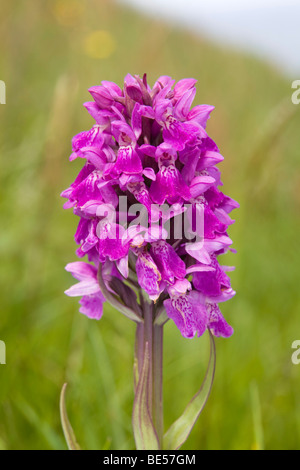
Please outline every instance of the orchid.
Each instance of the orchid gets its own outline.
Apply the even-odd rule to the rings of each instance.
[[[137,449],[163,448],[162,393],[162,333],[164,325],[170,318],[185,338],[201,337],[207,329],[211,336],[230,337],[234,331],[222,315],[219,304],[235,295],[226,271],[232,269],[219,264],[219,256],[231,249],[232,242],[227,233],[228,227],[234,222],[228,214],[239,206],[237,202],[222,193],[220,173],[216,166],[223,158],[217,146],[206,132],[206,124],[214,107],[207,105],[191,107],[196,91],[194,79],[183,79],[176,83],[168,76],[159,77],[151,89],[144,74],[143,78],[128,74],[125,78],[123,90],[111,82],[105,81],[89,90],[94,100],[83,104],[96,122],[91,129],[80,133],[73,138],[71,160],[82,158],[84,165],[77,178],[61,195],[68,200],[63,207],[72,209],[79,218],[75,239],[78,246],[76,253],[79,258],[87,257],[87,262],[79,261],[68,264],[65,268],[80,282],[65,291],[68,296],[80,296],[80,312],[90,318],[99,320],[102,316],[103,306],[107,301],[137,324],[135,383],[135,400],[133,414],[133,426]],[[170,430],[166,433],[168,445],[175,449],[179,445]],[[214,360],[209,367],[214,368]]]

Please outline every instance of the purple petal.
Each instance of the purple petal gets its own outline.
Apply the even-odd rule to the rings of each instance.
[[[192,143],[195,139],[204,137],[207,135],[200,132],[200,128],[194,125],[190,124],[186,122],[181,122],[177,120],[173,117],[169,116],[165,124],[163,132],[163,137],[166,143],[170,145],[175,149],[179,151],[183,150],[188,143]]]
[[[151,212],[151,208],[152,202],[148,189],[143,181],[141,182],[137,181],[139,182],[131,183],[127,184],[127,189],[132,193],[137,201],[144,205],[149,213]]]
[[[112,223],[107,223],[105,220],[98,223],[97,228],[97,235],[99,239],[99,254],[103,260],[107,257],[112,261],[115,261],[127,256],[129,248],[129,242],[122,239],[125,231],[123,227],[118,224]]]
[[[103,86],[93,86],[88,90],[94,99],[97,105],[102,109],[110,109],[114,102],[114,97],[113,99],[112,95],[108,89]]]
[[[227,229],[227,225],[223,223],[219,220],[211,209],[207,206],[205,206],[204,213],[204,235],[206,239],[210,239],[215,238],[216,232],[220,233],[224,233]]]
[[[142,173],[143,170],[141,161],[137,153],[131,145],[126,147],[120,147],[118,151],[117,161],[113,168],[112,172],[118,174],[122,172],[129,174],[137,174]]]
[[[142,92],[139,85],[136,80],[132,77],[133,81],[132,79],[131,83],[127,83],[125,89],[126,94],[134,101],[135,101],[142,104],[143,100]]]
[[[214,296],[218,296],[223,292],[221,291],[230,287],[230,280],[229,278],[220,267],[217,261],[213,260],[211,266],[215,268],[214,271],[208,272],[195,272],[193,276],[193,284],[196,289],[202,292],[205,296],[209,297]]]
[[[217,235],[215,238],[210,240],[208,239],[204,241],[204,246],[208,253],[218,252],[219,251],[223,250],[227,250],[230,245],[232,244],[232,240],[226,235]]]
[[[147,144],[144,144],[139,147],[139,151],[140,151],[144,154],[151,157],[156,157],[156,153],[157,147],[155,147],[151,145]]]
[[[102,317],[103,313],[103,303],[105,302],[105,298],[100,291],[99,292],[91,295],[85,296],[83,296],[81,300],[79,302],[81,305],[79,312],[83,314],[92,319],[94,319],[98,320]]]
[[[116,265],[121,275],[126,279],[127,279],[129,274],[128,257],[128,253],[127,256],[121,258],[116,261]]]
[[[97,273],[97,271],[95,267],[87,263],[78,261],[79,262],[76,262],[70,263],[65,266],[65,270],[69,272],[73,275],[73,277],[80,281],[92,279],[96,279]]]
[[[207,168],[208,167],[213,166],[224,160],[224,158],[220,153],[213,151],[208,150],[202,154],[198,162],[197,167],[197,171],[201,171]]]
[[[168,238],[168,231],[163,227],[162,226],[151,223],[149,228],[146,232],[144,237],[144,241],[150,243],[151,243],[158,240],[164,240]]]
[[[229,213],[234,209],[239,208],[240,206],[238,202],[227,196],[224,196],[224,198],[220,207],[221,208],[226,212]]]
[[[162,279],[174,284],[175,278],[180,279],[185,278],[186,272],[185,264],[181,258],[177,254],[170,244],[162,240],[160,240],[151,244],[151,253],[152,257],[158,268],[161,274]]]
[[[144,176],[153,181],[155,181],[156,177],[156,175],[153,169],[154,168],[144,168],[142,173],[143,173]]]
[[[213,177],[204,175],[199,175],[201,176],[197,176],[192,179],[190,187],[191,197],[195,198],[202,194],[211,186],[215,183],[215,179]]]
[[[107,159],[105,154],[101,149],[93,147],[83,147],[80,152],[80,156],[81,158],[85,158],[88,162],[94,165],[96,169],[102,170],[106,168],[107,163]],[[75,153],[76,157],[79,155]]]
[[[85,253],[87,252],[97,245],[98,245],[99,240],[96,234],[96,229],[97,223],[96,219],[92,220],[91,220],[88,228],[88,232],[86,237],[85,237],[83,242],[81,246],[81,250]]]
[[[159,282],[161,281],[161,275],[153,259],[150,254],[145,251],[138,254],[138,258],[136,262],[136,272],[140,286],[151,296],[158,296],[160,292]]]
[[[164,303],[167,315],[173,320],[183,336],[189,338],[196,336],[194,335],[200,336],[205,332],[207,325],[207,316],[205,307],[197,302],[197,300],[191,294],[181,296],[171,299],[165,300]]]
[[[232,219],[230,217],[224,209],[216,208],[214,211],[214,212],[217,217],[219,221],[227,226],[233,224],[235,221]]]
[[[103,80],[101,83],[106,89],[110,91],[111,95],[115,97],[124,95],[123,94],[122,89],[115,83],[111,81]]]
[[[90,280],[82,281],[79,282],[79,283],[72,286],[68,289],[65,292],[65,294],[72,297],[76,296],[80,296],[93,294],[99,291],[100,289],[97,280],[93,279]]]
[[[112,119],[115,119],[115,113],[111,111],[107,110],[100,109],[98,105],[94,102],[86,102],[83,104],[89,113],[101,127],[103,129],[107,128],[109,126]]]
[[[213,335],[217,337],[230,337],[233,333],[233,329],[225,320],[217,304],[207,304],[207,309],[209,317],[208,326],[211,330]]]
[[[174,87],[174,100],[179,100],[187,91],[192,90],[190,89],[195,90],[195,85],[197,82],[197,80],[192,78],[188,78],[186,79],[182,79],[178,81]]]
[[[131,121],[132,127],[137,140],[139,138],[142,132],[142,117],[146,118],[153,119],[155,118],[155,114],[152,108],[149,106],[142,105],[136,102],[132,112]]]
[[[70,200],[75,201],[79,206],[83,206],[87,202],[90,200],[97,200],[102,201],[102,197],[101,192],[99,189],[98,184],[101,180],[101,174],[95,170],[86,177],[78,186],[74,187],[71,192],[69,196]]]
[[[169,98],[173,98],[171,97],[174,96],[174,92],[171,89],[175,81],[171,79],[172,80],[167,80],[163,82],[165,83],[163,85],[162,83],[155,89],[153,89],[152,96],[154,95],[153,102],[155,108],[163,101],[169,101]],[[167,100],[165,99],[168,98]]]
[[[152,182],[150,189],[150,194],[153,201],[159,205],[163,204],[166,199],[169,204],[178,203],[181,199],[188,200],[191,198],[190,191],[187,185],[184,181],[179,171],[173,164],[167,166],[163,166],[156,176],[156,180]]]
[[[95,124],[89,131],[85,131],[78,134],[73,137],[72,142],[72,146],[73,152],[76,152],[81,157],[81,149],[87,147],[91,147],[101,149],[104,143],[104,139],[101,131],[99,126]]]
[[[75,187],[76,187],[90,175],[95,169],[93,165],[86,163],[82,169],[80,171],[77,177],[70,187],[65,190],[61,193],[61,197],[65,197],[69,198],[73,191]]]
[[[203,241],[199,241],[201,242],[192,243],[188,243],[185,245],[185,249],[188,254],[198,261],[203,264],[210,265],[211,261],[211,259]]]
[[[186,294],[187,291],[192,289],[191,283],[186,279],[177,279],[174,284],[168,287],[168,292],[171,297],[175,296],[176,297],[180,295]]]
[[[120,120],[117,120],[112,122],[111,129],[113,135],[120,146],[126,146],[131,145],[136,143],[136,138],[134,133],[130,126],[127,123]]]
[[[188,120],[192,120],[196,122],[202,126],[204,129],[206,126],[207,121],[210,117],[210,113],[214,110],[214,106],[206,105],[200,105],[196,106],[188,113],[187,118]]]
[[[230,287],[221,291],[220,295],[210,297],[207,299],[211,302],[223,302],[228,300],[235,296],[236,292]]]
[[[201,264],[190,265],[186,270],[186,274],[191,274],[197,272],[205,272],[214,271],[215,269],[214,267]]]
[[[190,108],[196,93],[196,89],[195,88],[191,88],[182,95],[174,107],[174,117],[175,117],[180,120],[185,120]]]

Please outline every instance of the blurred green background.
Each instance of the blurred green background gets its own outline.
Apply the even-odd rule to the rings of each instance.
[[[76,260],[73,236],[78,221],[71,211],[64,211],[59,193],[72,182],[83,162],[68,162],[73,135],[92,126],[93,121],[81,104],[91,99],[86,89],[104,80],[112,80],[122,86],[124,75],[147,73],[151,86],[159,75],[171,75],[175,80],[191,76],[198,80],[195,104],[207,103],[216,106],[207,127],[209,134],[217,143],[225,159],[220,166],[224,192],[240,202],[241,208],[234,213],[236,223],[228,230],[238,254],[224,255],[222,263],[237,265],[231,277],[236,297],[222,305],[223,314],[236,331],[230,339],[217,339],[217,369],[211,397],[183,449],[300,449],[300,367],[291,363],[291,343],[300,337],[299,310],[299,188],[300,108],[291,103],[291,82],[272,67],[250,56],[213,45],[193,34],[142,16],[111,1],[97,0],[55,0],[10,2],[1,0],[0,77],[6,84],[6,105],[0,105],[0,153],[1,157],[0,184],[1,229],[0,242],[0,276],[1,294],[0,339],[6,342],[7,365],[0,365],[0,449],[66,449],[59,418],[59,393],[64,382],[68,382],[67,397],[68,413],[79,442],[84,449],[133,449],[131,414],[133,399],[132,377],[134,325],[108,306],[100,322],[92,321],[78,313],[78,299],[65,297],[64,292],[74,281],[64,269],[65,264]],[[176,419],[201,384],[208,357],[208,336],[191,340],[183,339],[173,323],[169,322],[165,329],[164,370],[165,428]]]

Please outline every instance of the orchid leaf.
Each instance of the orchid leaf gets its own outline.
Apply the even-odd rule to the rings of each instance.
[[[134,390],[136,390],[138,384],[139,378],[138,363],[137,358],[134,359],[133,370],[134,386]]]
[[[185,409],[182,415],[173,423],[164,436],[164,449],[171,450],[179,449],[184,444],[201,413],[208,399],[212,386],[214,378],[216,359],[216,352],[214,338],[209,330],[210,342],[210,356],[205,378],[198,392],[194,396]]]
[[[102,267],[100,263],[98,270],[98,274],[97,276],[99,285],[102,293],[106,300],[121,313],[131,320],[132,320],[136,322],[141,322],[142,320],[141,316],[133,310],[122,303],[108,290],[105,284],[104,280],[102,276]]]
[[[111,289],[117,294],[124,304],[134,312],[139,314],[140,318],[142,316],[141,313],[140,306],[138,305],[136,293],[127,285],[122,281],[116,277],[111,275],[111,279],[108,284]]]
[[[68,383],[65,383],[62,388],[60,396],[60,414],[62,426],[64,434],[68,447],[69,450],[80,450],[80,447],[76,440],[76,438],[73,430],[68,418],[66,409],[65,398],[65,392],[67,384]]]
[[[149,390],[150,372],[150,362],[149,345],[147,341],[145,344],[145,351],[143,365],[139,378],[134,400],[132,422],[135,441],[137,450],[158,450],[159,448],[158,437],[151,418],[150,407],[150,399],[148,391]]]

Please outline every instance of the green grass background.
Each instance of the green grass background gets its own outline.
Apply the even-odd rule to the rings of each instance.
[[[184,449],[300,449],[300,406],[299,401],[300,367],[291,363],[291,343],[300,337],[299,310],[299,196],[300,108],[291,103],[291,82],[282,71],[252,57],[211,44],[192,34],[139,15],[110,1],[88,0],[22,0],[11,2],[1,0],[0,37],[0,78],[6,82],[6,105],[0,105],[0,205],[1,215],[0,260],[1,266],[0,339],[6,342],[8,364],[0,366],[0,449],[66,449],[59,418],[59,395],[63,382],[68,381],[67,398],[68,413],[79,442],[84,449],[134,449],[131,425],[133,395],[132,376],[134,325],[108,306],[100,322],[92,321],[78,313],[78,299],[65,297],[63,291],[74,282],[63,266],[76,260],[73,236],[78,221],[71,211],[64,211],[59,193],[71,183],[83,162],[68,162],[73,134],[92,127],[93,121],[81,104],[91,99],[86,89],[105,80],[113,80],[121,86],[124,75],[147,73],[151,85],[159,75],[171,75],[175,80],[191,76],[198,80],[195,104],[206,103],[216,107],[208,124],[208,133],[217,142],[225,159],[221,166],[224,192],[240,202],[241,208],[234,213],[236,222],[229,232],[238,254],[223,256],[222,263],[237,265],[231,277],[236,297],[222,305],[222,312],[236,331],[230,339],[217,339],[217,367],[215,381],[209,400]],[[164,370],[165,428],[176,419],[200,385],[208,358],[208,337],[188,340],[181,337],[174,324],[169,322],[165,329]],[[116,48],[106,59],[95,59],[87,55],[84,45],[88,34],[95,30],[106,30],[112,35]]]

